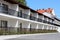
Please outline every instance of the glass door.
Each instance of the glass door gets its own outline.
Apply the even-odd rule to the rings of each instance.
[[[18,13],[18,17],[22,17],[22,11],[21,9]]]
[[[2,9],[3,13],[9,14],[8,13],[8,5],[4,4],[2,4]]]

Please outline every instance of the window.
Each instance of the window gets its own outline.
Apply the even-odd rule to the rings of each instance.
[[[5,21],[1,20],[0,23],[0,27],[3,28],[7,28],[7,21]]]

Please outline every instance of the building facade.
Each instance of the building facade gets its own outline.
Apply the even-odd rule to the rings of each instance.
[[[51,20],[52,19],[54,19],[53,23],[55,23],[53,24],[57,26],[57,31],[60,32],[60,21],[57,17],[54,11],[54,9],[50,8],[46,9],[40,9],[36,11],[38,12],[48,17],[50,17],[48,18],[48,21],[53,22]],[[52,18],[50,19],[49,19],[50,18]]]
[[[59,19],[55,17],[55,19],[54,23],[58,24],[59,26],[60,24],[60,19]],[[59,33],[60,31],[60,25],[57,30]]]
[[[31,30],[38,30],[39,29],[39,30],[42,29],[43,30],[43,29],[46,29],[46,30],[57,30],[58,28],[60,26],[57,24],[54,23],[54,18],[50,18],[50,17],[46,16],[26,6],[21,5],[21,4],[15,1],[12,1],[12,0],[9,1],[8,0],[0,0],[0,29],[4,30],[3,29],[7,29],[8,28],[8,30],[10,30],[10,31],[16,31],[17,32],[17,30],[20,30],[20,31],[23,30],[23,31],[26,30],[26,31],[30,30],[31,31]],[[18,29],[17,29],[18,28]]]

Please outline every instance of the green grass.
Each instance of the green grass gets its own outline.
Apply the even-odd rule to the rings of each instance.
[[[33,29],[30,31],[31,30],[26,31],[28,30],[19,31],[15,32],[17,31],[12,31],[4,30],[0,30],[0,35],[10,35],[21,34],[30,34],[41,33],[49,33],[58,32],[55,30],[44,30],[46,29],[42,30],[37,30]]]

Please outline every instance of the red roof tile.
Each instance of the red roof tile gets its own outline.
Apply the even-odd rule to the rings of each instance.
[[[45,10],[38,10],[37,12],[41,13],[41,14],[45,12]]]
[[[39,10],[36,11],[42,14],[45,12],[50,13],[52,14],[52,10],[54,9],[49,8],[47,9],[43,10],[45,9]]]

